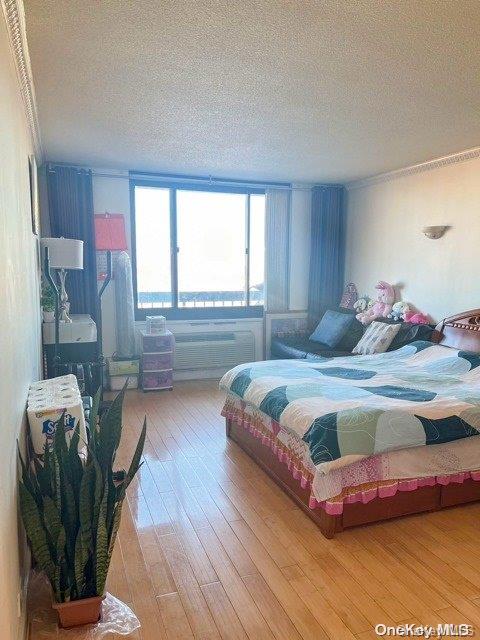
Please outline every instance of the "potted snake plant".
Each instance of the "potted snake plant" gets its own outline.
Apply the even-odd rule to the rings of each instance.
[[[66,435],[64,414],[57,423],[52,445],[46,445],[42,459],[35,457],[28,464],[20,457],[22,475],[19,484],[19,500],[21,514],[34,561],[46,575],[52,587],[53,608],[57,610],[60,624],[64,628],[97,622],[100,618],[107,574],[120,522],[126,490],[141,465],[141,460],[146,434],[146,419],[128,470],[114,471],[115,458],[122,431],[122,411],[125,386],[104,414],[98,419],[100,392],[95,397],[91,413],[88,443],[80,442],[79,427],[75,429],[69,439]]]

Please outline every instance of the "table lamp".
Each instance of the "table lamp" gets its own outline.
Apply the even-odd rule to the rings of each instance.
[[[61,237],[59,238],[43,238],[41,241],[42,253],[45,253],[45,248],[48,248],[49,267],[58,270],[58,274],[60,285],[60,314],[59,321],[68,323],[72,321],[68,314],[68,297],[65,286],[66,272],[71,269],[83,269],[83,241]]]

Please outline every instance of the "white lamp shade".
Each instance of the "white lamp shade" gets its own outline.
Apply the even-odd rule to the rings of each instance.
[[[41,241],[42,255],[46,247],[48,247],[50,264],[51,268],[62,269],[83,269],[83,241],[75,239],[61,238],[43,238]]]

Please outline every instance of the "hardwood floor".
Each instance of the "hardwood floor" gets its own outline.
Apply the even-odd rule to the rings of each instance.
[[[133,608],[143,625],[133,636],[138,640],[243,640],[344,640],[376,638],[373,625],[412,622],[420,624],[465,623],[480,627],[480,550],[478,546],[479,504],[406,518],[344,532],[332,540],[325,539],[310,520],[282,492],[233,442],[226,441],[224,421],[219,414],[224,398],[214,382],[177,383],[173,391],[151,394],[129,391],[124,414],[126,427],[117,462],[127,465],[145,414],[149,423],[143,466],[136,481],[131,485],[108,581],[108,590]],[[31,638],[45,638],[37,627]]]

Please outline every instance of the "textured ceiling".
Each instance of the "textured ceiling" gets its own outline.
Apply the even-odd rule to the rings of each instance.
[[[25,0],[28,39],[39,110],[41,132],[48,159],[103,167],[305,181],[350,181],[480,145],[480,1],[471,0]]]

